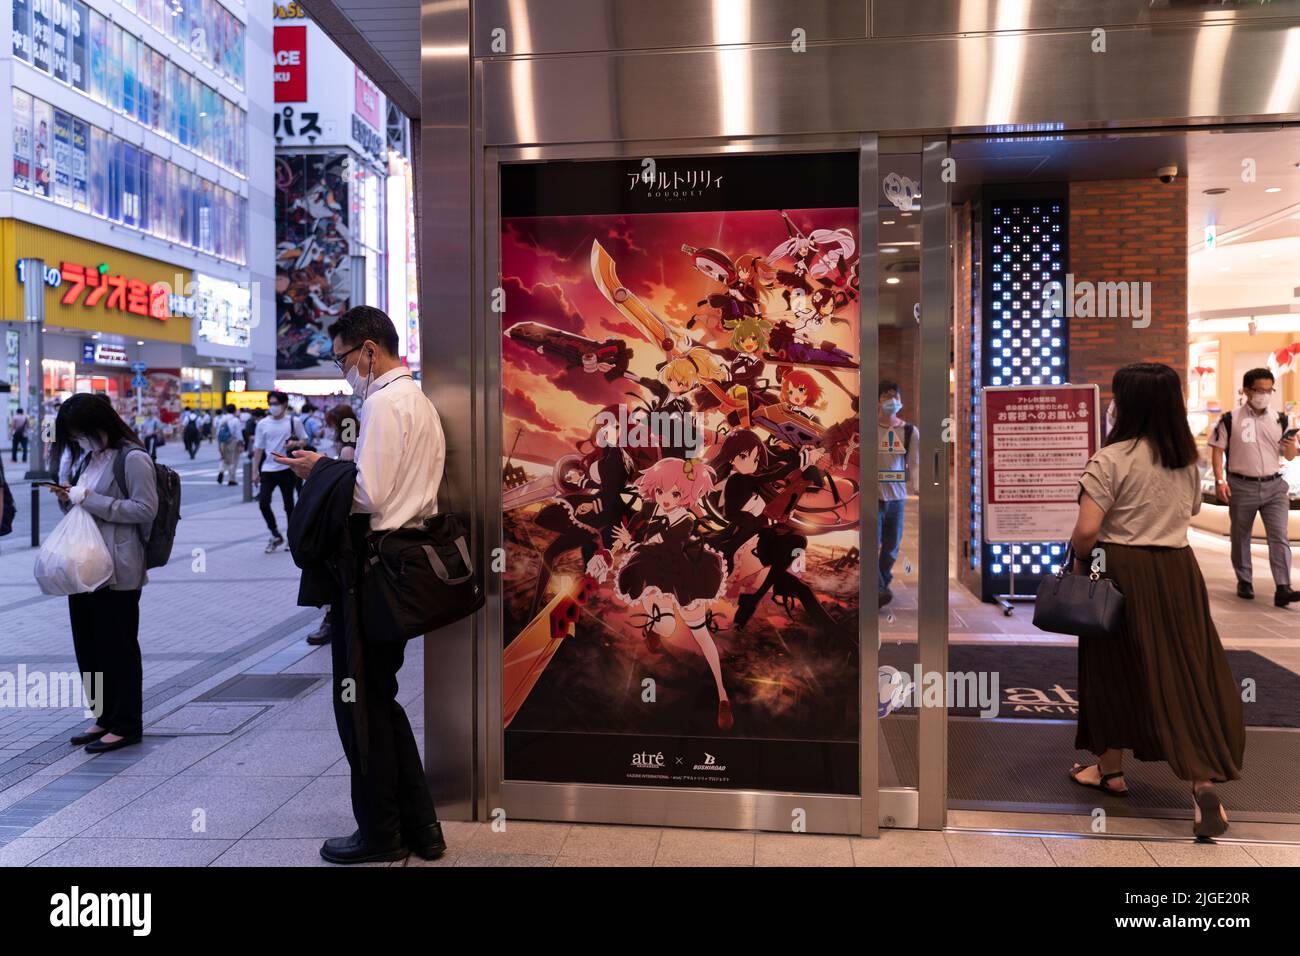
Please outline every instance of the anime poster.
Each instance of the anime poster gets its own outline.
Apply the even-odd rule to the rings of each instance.
[[[334,374],[331,343],[326,329],[348,309],[352,288],[348,177],[351,163],[345,154],[278,155],[276,159],[276,212],[277,234],[276,283],[277,317],[277,370],[292,375]]]
[[[72,116],[60,110],[54,110],[53,157],[54,199],[61,204],[72,205]]]
[[[81,119],[73,118],[71,124],[72,135],[71,142],[71,194],[73,207],[80,211],[88,210],[87,185],[88,153],[90,125]],[[156,178],[154,182],[161,182]]]
[[[858,788],[858,464],[857,156],[851,153],[514,164],[502,168],[501,274],[503,441],[503,680],[504,764],[506,779],[854,794]]]
[[[13,119],[13,183],[16,190],[31,191],[32,175],[32,96],[14,87],[12,93]]]
[[[51,154],[51,139],[54,122],[54,111],[50,104],[38,99],[33,99],[33,191],[36,195],[46,198],[50,196],[52,187]]]

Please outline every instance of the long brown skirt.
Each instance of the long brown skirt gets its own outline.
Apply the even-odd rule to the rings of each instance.
[[[1112,579],[1125,597],[1123,628],[1119,634],[1099,639],[1080,638],[1078,652],[1080,701],[1075,747],[1097,754],[1111,748],[1130,749],[1139,761],[1166,761],[1179,779],[1224,781],[1240,778],[1246,734],[1240,693],[1210,614],[1208,592],[1192,549],[1130,546],[1099,542],[1105,557],[1105,577]]]

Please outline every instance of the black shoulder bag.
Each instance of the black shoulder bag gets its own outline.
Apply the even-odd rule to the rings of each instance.
[[[439,513],[429,518],[421,526],[374,533],[367,540],[361,586],[367,639],[383,641],[404,641],[431,632],[470,615],[484,605],[485,593],[477,580],[469,549],[468,519],[462,513]]]
[[[1050,632],[1098,638],[1116,635],[1122,623],[1124,597],[1112,581],[1102,578],[1095,567],[1086,575],[1072,573],[1074,554],[1072,547],[1068,547],[1058,573],[1043,578],[1038,587],[1033,622],[1037,628]]]

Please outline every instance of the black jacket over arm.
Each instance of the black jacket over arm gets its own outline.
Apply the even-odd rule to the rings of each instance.
[[[288,543],[295,563],[302,570],[298,600],[300,606],[339,605],[344,633],[333,638],[346,640],[349,677],[354,681],[356,697],[353,709],[359,751],[363,764],[368,751],[368,737],[364,703],[363,634],[357,589],[362,551],[356,536],[360,522],[368,522],[368,517],[363,515],[354,520],[351,511],[357,474],[356,465],[351,462],[322,458],[316,464],[304,484],[288,525]]]

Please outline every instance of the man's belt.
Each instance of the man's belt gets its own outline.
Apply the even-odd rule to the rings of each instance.
[[[1281,474],[1277,474],[1266,476],[1249,476],[1229,471],[1227,474],[1231,477],[1239,480],[1259,483],[1268,482],[1281,478]]]

